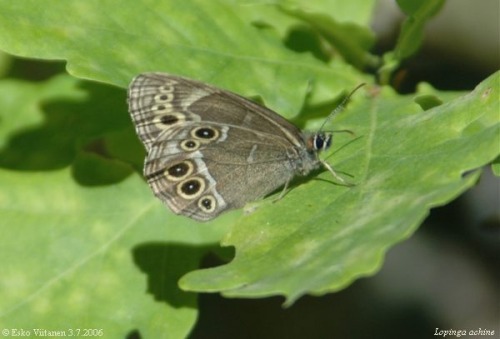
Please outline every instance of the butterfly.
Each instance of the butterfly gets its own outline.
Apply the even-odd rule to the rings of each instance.
[[[247,203],[263,197],[281,187],[286,187],[296,175],[305,176],[322,165],[342,182],[330,165],[319,158],[318,154],[331,146],[332,134],[320,131],[314,133],[304,132],[280,115],[241,96],[192,79],[161,73],[143,73],[134,78],[128,89],[128,101],[129,109],[137,134],[147,150],[144,168],[144,175],[154,194],[174,212],[201,221],[208,221],[226,211],[243,207]]]

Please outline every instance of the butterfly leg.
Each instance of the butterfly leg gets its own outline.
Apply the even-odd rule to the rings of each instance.
[[[273,200],[273,203],[278,201],[282,199],[285,196],[288,191],[288,187],[290,180],[287,180],[284,185],[283,189],[280,194],[277,198]]]
[[[341,177],[336,173],[329,163],[325,162],[327,161],[320,160],[322,164],[333,176],[333,177],[344,185],[347,186],[355,186],[352,184],[347,182]]]

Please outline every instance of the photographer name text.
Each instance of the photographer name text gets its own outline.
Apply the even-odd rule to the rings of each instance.
[[[103,329],[97,329],[73,328],[56,330],[52,329],[51,330],[47,329],[36,328],[30,329],[18,328],[2,329],[1,332],[2,336],[7,337],[102,337],[104,333]]]

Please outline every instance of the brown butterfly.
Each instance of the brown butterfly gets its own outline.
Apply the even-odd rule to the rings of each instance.
[[[139,136],[147,151],[144,169],[144,174],[155,195],[168,205],[173,212],[201,221],[206,221],[214,218],[225,211],[242,207],[247,203],[262,197],[289,183],[297,175],[304,176],[322,165],[341,181],[329,164],[319,159],[318,154],[331,146],[331,133],[310,133],[304,132],[276,113],[236,94],[197,81],[163,73],[145,73],[136,77],[130,85],[128,93],[129,110]]]

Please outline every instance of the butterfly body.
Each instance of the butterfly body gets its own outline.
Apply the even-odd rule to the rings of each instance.
[[[307,134],[276,113],[240,96],[197,81],[162,73],[146,73],[138,76],[131,83],[128,96],[129,108],[138,135],[145,146],[147,153],[144,169],[144,174],[153,192],[175,212],[202,221],[211,220],[224,211],[242,207],[248,202],[258,199],[287,184],[295,175],[306,175],[323,163],[318,158],[318,153],[330,146],[331,135],[322,133]]]

